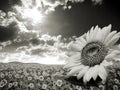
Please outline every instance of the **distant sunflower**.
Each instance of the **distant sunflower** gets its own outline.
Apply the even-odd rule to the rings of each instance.
[[[71,55],[69,61],[68,59],[67,63],[64,68],[68,69],[68,71],[69,71],[67,75],[68,77],[71,76],[76,75],[77,77],[77,79],[79,79],[83,77],[83,82],[85,83],[89,82],[92,77],[95,81],[96,80],[98,76],[104,81],[106,81],[107,75],[106,65],[107,66],[112,65],[111,59],[112,60],[116,59],[117,53],[120,53],[120,51],[118,51],[110,48],[119,40],[120,36],[120,31],[118,34],[117,31],[112,31],[111,33],[111,25],[108,26],[103,28],[102,29],[97,26],[94,28],[92,27],[90,31],[89,31],[85,34],[69,44],[68,47],[69,48],[75,53]]]

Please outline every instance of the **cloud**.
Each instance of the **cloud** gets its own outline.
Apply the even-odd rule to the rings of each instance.
[[[22,31],[27,32],[29,30],[33,30],[37,28],[37,26],[36,25],[44,22],[44,20],[49,13],[55,11],[56,7],[58,7],[60,5],[69,9],[73,8],[72,7],[72,6],[67,4],[69,3],[68,2],[77,3],[81,2],[79,3],[86,1],[84,0],[31,0],[33,1],[25,0],[19,0],[21,1],[21,5],[14,4],[12,7],[12,11],[4,12],[1,10],[0,11],[0,26],[8,26],[10,23],[15,22],[17,23],[17,27]],[[102,0],[92,0],[93,3],[98,4],[100,4],[104,1]],[[58,25],[57,26],[58,28]]]
[[[57,6],[62,5],[62,6],[67,8],[70,9],[73,7],[69,5],[67,5],[69,1],[73,2],[71,3],[76,3],[80,2],[81,3],[85,1],[86,0],[32,0],[33,1],[27,0],[21,0],[22,4],[23,5],[17,5],[13,6],[13,10],[11,11],[6,12],[6,13],[1,10],[0,11],[0,52],[0,62],[8,62],[17,61],[27,63],[29,62],[34,63],[53,64],[64,64],[65,59],[67,59],[67,55],[73,54],[74,52],[69,50],[68,47],[69,44],[73,41],[79,37],[73,36],[71,37],[67,39],[67,38],[62,37],[62,35],[54,36],[52,36],[48,34],[42,34],[39,29],[38,31],[34,26],[37,24],[40,24],[42,20],[39,16],[37,21],[36,17],[30,17],[33,15],[34,11],[44,19],[48,14],[54,11]],[[96,3],[101,3],[102,0],[91,0]],[[60,24],[54,28],[58,28],[59,25],[60,30],[61,28]],[[11,51],[10,53],[8,48],[11,48],[11,50],[12,52]],[[14,47],[14,51],[13,49],[11,47]]]
[[[64,38],[60,35],[56,36],[52,36],[48,34],[40,34],[36,35],[38,33],[34,32],[35,33],[31,32],[21,32],[20,36],[19,37],[20,41],[17,40],[15,40],[19,42],[14,42],[9,41],[0,43],[0,50],[6,51],[4,50],[7,46],[8,47],[14,43],[14,44],[19,44],[17,47],[16,46],[15,53],[4,52],[0,52],[0,62],[6,62],[4,63],[16,61],[26,63],[34,63],[51,64],[65,64],[65,60],[66,60],[69,58],[67,57],[77,53],[73,52],[75,51],[69,49],[68,46],[73,42],[76,40],[77,40],[81,37],[72,36],[73,37],[66,39],[68,38]],[[22,45],[21,46],[19,43],[21,42],[25,42],[23,41],[27,42],[26,44]],[[51,41],[52,41],[52,44],[48,42]],[[35,36],[34,38],[32,37],[34,34]],[[119,48],[120,48],[120,44],[119,46],[116,47]],[[33,39],[37,41],[32,41]],[[84,35],[82,37],[84,37],[85,33]]]
[[[5,26],[0,26],[0,41],[2,41],[13,40],[16,36],[19,30],[16,26],[16,23],[14,22],[10,23],[9,25]]]
[[[31,42],[31,40],[30,40],[25,37],[24,38],[23,40],[22,38],[24,37],[22,36],[18,39],[21,39],[20,41],[16,40],[17,41],[19,42],[14,42],[8,41],[1,43],[2,48],[3,47],[1,52],[0,55],[2,56],[0,60],[0,62],[11,62],[15,61],[27,63],[37,63],[48,64],[46,63],[51,64],[64,64],[65,60],[66,57],[67,59],[66,53],[65,55],[67,47],[67,43],[63,42],[62,36],[61,35],[55,36],[51,36],[48,34],[43,34],[36,38],[39,42],[39,44],[34,44],[36,43]],[[12,45],[16,46],[16,47],[15,51],[11,50],[16,53],[14,53],[4,50],[7,49],[11,46],[14,46]],[[21,42],[24,42],[24,40],[28,40],[26,44],[19,44]],[[24,33],[23,35],[28,36],[27,34]],[[50,43],[49,41],[53,40],[51,41],[54,41]],[[44,43],[41,43],[41,41],[44,41]],[[18,44],[20,45],[18,47],[17,44]],[[19,55],[19,59],[18,57]],[[49,61],[46,61],[47,60]]]

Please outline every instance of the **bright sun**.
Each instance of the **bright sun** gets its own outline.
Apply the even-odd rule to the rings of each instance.
[[[32,9],[24,9],[23,14],[24,17],[30,19],[32,19],[33,23],[41,22],[43,17],[42,13],[38,10],[36,9],[38,8],[34,8]]]
[[[20,6],[21,5],[16,5],[13,7],[14,9],[17,13],[18,17],[22,20],[24,21],[22,22],[28,22],[28,24],[30,20],[31,22],[30,23],[34,24],[43,23],[43,20],[45,20],[45,18],[50,12],[55,10],[55,7],[59,5],[59,4],[56,0],[53,4],[52,2],[55,0],[51,1],[52,0],[48,1],[50,0],[20,0],[22,5]]]
[[[18,14],[19,16],[20,14],[20,18],[22,18],[24,22],[25,19],[27,23],[27,19],[29,21],[30,19],[31,22],[28,22],[33,24],[42,23],[43,21],[44,16],[45,18],[45,12],[43,12],[44,10],[44,6],[43,8],[41,0],[33,0],[35,1],[31,0],[32,1],[28,0],[21,0],[22,4],[22,6],[15,5],[14,8],[17,12]]]

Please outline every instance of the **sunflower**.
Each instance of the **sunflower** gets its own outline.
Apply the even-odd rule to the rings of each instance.
[[[32,76],[29,76],[27,77],[30,82],[33,78],[32,77]]]
[[[43,79],[45,78],[41,75],[42,76],[38,76],[38,79],[41,81],[45,80]]]
[[[57,86],[60,87],[62,86],[63,82],[62,80],[58,79],[56,83]]]
[[[29,83],[28,87],[29,85],[29,88],[34,88],[35,87],[34,83]]]
[[[45,89],[43,90],[47,89],[47,85],[45,84],[43,84],[42,87],[42,89]]]
[[[90,81],[92,79],[96,80],[98,76],[100,77],[103,82],[105,82],[107,78],[107,74],[106,66],[112,65],[113,64],[112,60],[117,59],[119,58],[116,58],[119,53],[120,55],[120,51],[112,49],[111,49],[119,39],[120,37],[120,31],[118,34],[117,31],[111,31],[111,25],[109,25],[103,28],[102,29],[97,26],[94,29],[93,27],[86,33],[80,37],[76,38],[75,41],[70,42],[70,45],[69,43],[68,48],[72,50],[72,52],[74,53],[70,54],[69,59],[65,65],[64,68],[66,68],[69,72],[67,73],[67,77],[73,76],[73,75],[77,77],[78,80],[82,78],[83,78],[83,82],[86,83]]]

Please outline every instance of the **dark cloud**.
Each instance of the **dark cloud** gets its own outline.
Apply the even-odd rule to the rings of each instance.
[[[17,37],[19,29],[18,31],[18,27],[17,29],[16,24],[17,26],[16,22],[12,22],[10,25],[6,26],[0,26],[0,41],[3,41],[12,40],[16,37]]]
[[[18,4],[19,4],[20,6],[21,2],[20,0],[0,0],[0,10],[4,10],[2,11],[7,12],[10,10],[12,10],[12,6]]]

